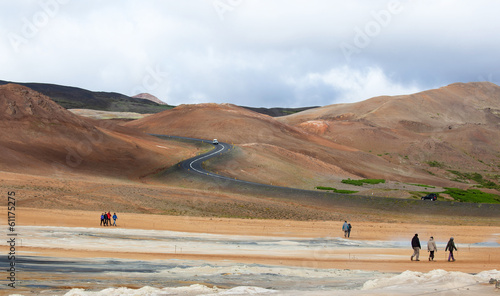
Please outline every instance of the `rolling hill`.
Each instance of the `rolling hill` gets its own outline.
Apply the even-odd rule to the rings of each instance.
[[[418,180],[424,182],[440,182],[431,179],[429,173],[393,163],[385,159],[351,146],[336,143],[319,135],[315,135],[266,115],[261,114],[230,104],[198,104],[196,105],[181,105],[176,108],[126,123],[126,127],[135,128],[148,133],[165,134],[207,139],[216,138],[220,141],[235,144],[237,148],[230,163],[217,162],[213,163],[213,169],[229,176],[262,183],[310,189],[325,184],[337,183],[346,178],[379,178],[402,181]]]
[[[494,180],[498,180],[498,170],[500,166],[500,86],[487,82],[481,83],[459,83],[436,89],[405,96],[383,96],[352,104],[337,104],[309,110],[277,119],[282,122],[342,145],[353,147],[372,154],[396,164],[408,164],[417,169],[424,169],[443,178],[453,179],[457,176],[449,171],[474,172],[481,173]],[[466,182],[470,180],[460,180]]]
[[[41,83],[27,83],[13,82],[0,80],[0,85],[4,85],[10,83],[26,86],[47,96],[60,105],[67,109],[85,109],[116,112],[130,112],[144,114],[153,114],[175,107],[167,104],[150,94],[146,93],[142,93],[131,97],[115,92],[96,92],[76,87],[65,86],[53,84]],[[273,108],[253,107],[243,107],[250,110],[275,117],[292,114],[315,107],[291,108],[287,108],[277,107]]]
[[[167,148],[165,143],[154,137],[136,133],[107,121],[96,121],[75,115],[54,102],[49,98],[29,88],[14,84],[0,85],[0,126],[1,130],[0,145],[0,171],[49,176],[74,176],[85,175],[135,179],[153,172],[158,169],[172,165],[181,159],[190,155],[192,149],[171,142]]]
[[[220,159],[206,161],[205,166],[219,173],[235,178],[267,184],[306,189],[324,186],[360,191],[358,194],[412,199],[414,192],[443,189],[418,186],[423,183],[440,187],[472,188],[479,180],[468,173],[474,173],[498,184],[499,169],[498,86],[488,83],[454,84],[454,85],[407,96],[379,97],[362,102],[321,107],[282,117],[272,117],[230,104],[209,104],[183,105],[136,120],[118,123],[107,120],[95,120],[75,115],[42,94],[26,87],[14,84],[0,85],[0,176],[14,188],[23,188],[23,205],[35,207],[97,209],[110,206],[125,211],[205,215],[208,208],[211,214],[217,215],[228,211],[260,216],[273,204],[278,210],[271,217],[287,216],[291,208],[316,214],[297,217],[333,217],[317,201],[330,195],[320,194],[307,202],[303,195],[296,193],[293,199],[269,199],[258,192],[238,192],[231,189],[217,190],[217,184],[202,183],[182,173],[176,174],[174,164],[207,148],[174,141],[164,141],[144,133],[156,133],[210,139],[215,138],[235,145],[234,149]],[[389,185],[360,188],[342,183],[347,178],[355,179],[370,178],[385,179]],[[350,208],[370,212],[365,203],[349,203],[353,198],[343,196]],[[250,199],[253,208],[247,212]],[[337,206],[332,201],[329,211]],[[480,190],[498,192],[494,188]]]
[[[25,86],[41,93],[50,98],[55,102],[67,109],[90,109],[106,111],[122,112],[151,113],[155,113],[172,108],[171,106],[154,102],[148,99],[124,96],[126,95],[113,92],[95,92],[75,87],[64,86],[52,84],[40,83],[21,83],[5,81],[0,81],[0,85],[4,85],[9,83],[13,83]]]

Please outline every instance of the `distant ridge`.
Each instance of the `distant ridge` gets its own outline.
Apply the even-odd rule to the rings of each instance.
[[[0,80],[0,85],[11,83],[17,84],[28,87],[49,97],[58,104],[67,109],[89,109],[116,112],[132,112],[144,114],[153,114],[176,107],[164,102],[149,93],[142,93],[131,97],[115,92],[96,92],[76,87],[57,85],[56,84],[15,82]],[[270,108],[242,107],[256,112],[274,117],[278,117],[297,113],[308,109],[317,108],[317,106],[312,107],[292,108],[284,108],[278,107]]]
[[[134,112],[143,114],[148,113],[155,113],[172,108],[172,106],[166,105],[162,105],[146,99],[134,98],[119,93],[111,92],[95,92],[75,87],[63,86],[54,84],[36,83],[24,83],[4,81],[0,80],[0,85],[11,83],[17,84],[28,87],[49,97],[58,104],[67,109],[89,109],[119,112]]]
[[[311,109],[318,108],[318,106],[305,107],[295,108],[283,108],[279,107],[267,108],[262,107],[258,108],[254,107],[250,107],[242,106],[242,107],[255,112],[267,115],[274,117],[279,117],[293,114],[307,110]]]
[[[149,100],[161,105],[167,105],[166,103],[155,96],[151,94],[147,93],[141,93],[139,94],[134,96],[131,98],[136,98]]]

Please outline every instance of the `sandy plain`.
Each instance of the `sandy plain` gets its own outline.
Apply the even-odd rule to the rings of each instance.
[[[66,249],[63,245],[58,248],[43,248],[19,247],[20,254],[27,252],[39,256],[62,257],[85,257],[92,258],[101,257],[131,259],[140,258],[144,260],[163,259],[180,259],[213,261],[228,260],[238,263],[253,263],[320,268],[331,268],[394,272],[402,272],[408,270],[426,272],[436,269],[474,273],[486,270],[498,269],[500,265],[500,248],[470,246],[476,243],[500,243],[500,226],[435,225],[412,223],[384,223],[356,221],[350,221],[354,227],[350,239],[380,241],[408,241],[408,248],[368,248],[351,250],[344,248],[332,251],[308,253],[291,256],[236,254],[182,254],[148,249],[143,252],[116,252]],[[303,238],[321,238],[342,237],[341,225],[344,221],[308,221],[237,219],[190,217],[126,213],[117,213],[119,217],[118,228],[160,230],[245,236],[296,237]],[[87,211],[22,208],[17,211],[18,220],[17,225],[73,227],[99,227],[99,212]],[[447,241],[450,236],[454,237],[458,247],[456,254],[457,262],[447,262],[444,250],[438,250],[435,262],[427,262],[426,242],[431,235],[438,241]],[[410,241],[414,233],[419,233],[422,246],[420,262],[411,262],[409,258],[413,251],[410,247]],[[387,255],[407,255],[409,259],[387,259]]]

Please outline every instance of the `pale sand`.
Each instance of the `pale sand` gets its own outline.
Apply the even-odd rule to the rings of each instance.
[[[255,263],[320,268],[330,268],[401,272],[408,270],[426,272],[436,269],[473,273],[488,270],[497,269],[500,265],[500,248],[470,248],[469,244],[484,242],[493,242],[500,243],[500,226],[457,226],[408,223],[378,223],[350,221],[354,227],[350,238],[357,240],[393,240],[409,242],[415,233],[419,234],[422,246],[420,262],[410,262],[411,248],[405,249],[340,249],[328,252],[313,252],[294,256],[256,255],[221,255],[158,253],[153,250],[146,250],[142,253],[80,251],[64,249],[19,247],[18,252],[32,255],[60,257],[99,257],[140,259],[144,260],[181,258],[211,261],[226,260],[242,263]],[[119,217],[117,225],[121,228],[161,230],[217,234],[262,236],[315,238],[322,237],[343,237],[341,229],[343,221],[306,221],[231,219],[189,217],[122,213],[116,213]],[[80,227],[99,227],[100,212],[17,208],[17,225]],[[439,250],[436,255],[436,262],[427,262],[426,242],[431,235],[438,241],[447,241],[450,236],[454,237],[459,249],[455,255],[457,262],[446,262],[444,250]],[[403,260],[397,257],[391,258],[386,255],[397,255],[408,257]],[[6,221],[5,213],[2,213],[1,222]]]

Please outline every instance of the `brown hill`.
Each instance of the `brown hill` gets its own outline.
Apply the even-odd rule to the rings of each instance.
[[[329,106],[277,120],[236,106],[211,104],[186,105],[119,126],[107,120],[97,121],[77,116],[58,106],[47,97],[24,87],[14,85],[0,86],[0,178],[5,188],[23,188],[18,200],[23,207],[36,207],[99,210],[106,209],[180,215],[202,215],[299,219],[341,219],[348,213],[357,218],[383,216],[392,221],[391,211],[405,210],[404,203],[395,203],[391,200],[342,197],[344,204],[317,202],[331,195],[321,193],[310,200],[299,193],[291,197],[269,197],[266,192],[228,188],[217,190],[217,183],[197,183],[200,179],[189,177],[172,169],[163,175],[166,179],[140,178],[159,171],[193,155],[197,149],[180,143],[164,141],[142,134],[141,131],[219,140],[235,144],[236,148],[222,159],[206,162],[207,167],[229,176],[263,183],[310,189],[319,185],[356,190],[355,186],[341,187],[340,179],[364,177],[416,183],[460,187],[460,183],[452,182],[446,172],[453,161],[481,166],[493,173],[496,168],[476,155],[490,155],[489,150],[476,154],[459,150],[468,145],[473,149],[494,149],[498,137],[497,108],[487,100],[498,98],[496,85],[478,84],[478,90],[471,88],[470,93],[476,107],[454,107],[461,116],[432,109],[429,114],[453,119],[422,131],[418,123],[418,110],[427,110],[404,102],[404,98],[390,102],[395,97],[375,98],[360,104]],[[388,187],[358,189],[363,195],[411,197],[406,191],[423,191],[421,187],[391,182],[404,190],[396,191]],[[442,95],[444,100],[453,95],[460,98],[469,85],[455,85]],[[428,167],[426,159],[442,161],[446,168]],[[399,216],[403,222],[412,208],[408,208]],[[413,112],[407,118],[400,104]],[[475,111],[476,121],[472,122],[466,116]],[[429,102],[433,102],[434,91],[428,91]],[[457,212],[454,206],[454,214],[464,213],[470,208]],[[125,178],[139,180],[143,182],[131,182]],[[410,125],[401,120],[415,122]]]
[[[327,142],[317,137],[309,135],[301,130],[280,122],[269,116],[254,112],[241,107],[229,104],[223,104],[205,103],[207,104],[184,105],[131,122],[125,125],[144,130],[151,133],[160,133],[179,136],[185,136],[206,139],[218,138],[220,141],[237,144],[260,143],[282,143],[287,140],[296,139],[305,141],[311,138],[325,142]],[[347,147],[335,146],[339,149],[348,150],[354,150]]]
[[[238,178],[270,184],[313,189],[317,186],[346,178],[367,177],[397,180],[409,180],[409,169],[401,167],[375,155],[361,151],[355,148],[342,145],[281,122],[272,117],[229,104],[199,104],[197,105],[185,105],[124,124],[128,127],[134,127],[146,132],[209,139],[216,138],[220,141],[235,144],[237,149],[231,162],[213,164],[218,172]],[[411,178],[425,180],[429,175],[418,172],[411,172]]]
[[[78,175],[82,174],[136,178],[154,171],[158,168],[172,165],[189,154],[186,149],[172,143],[173,147],[165,147],[165,143],[155,138],[136,133],[132,133],[119,126],[103,121],[99,122],[77,116],[58,105],[49,98],[24,86],[12,84],[0,86],[0,128],[1,132],[0,143],[0,171],[48,175],[57,174],[61,176]]]
[[[383,96],[352,104],[339,104],[322,107],[279,118],[278,120],[343,145],[359,149],[371,153],[394,163],[408,164],[416,168],[424,168],[440,174],[444,177],[450,177],[446,170],[438,170],[429,166],[429,162],[447,169],[466,171],[487,171],[494,175],[500,164],[500,87],[491,83],[458,83],[441,88],[403,96]]]
[[[76,87],[58,85],[54,84],[40,83],[28,83],[4,81],[0,80],[0,85],[5,85],[11,83],[25,86],[42,94],[49,97],[55,102],[68,109],[73,109],[78,108],[117,112],[135,112],[143,114],[155,113],[171,108],[167,105],[160,105],[152,101],[138,98],[133,98],[119,93],[111,92],[96,92]]]

